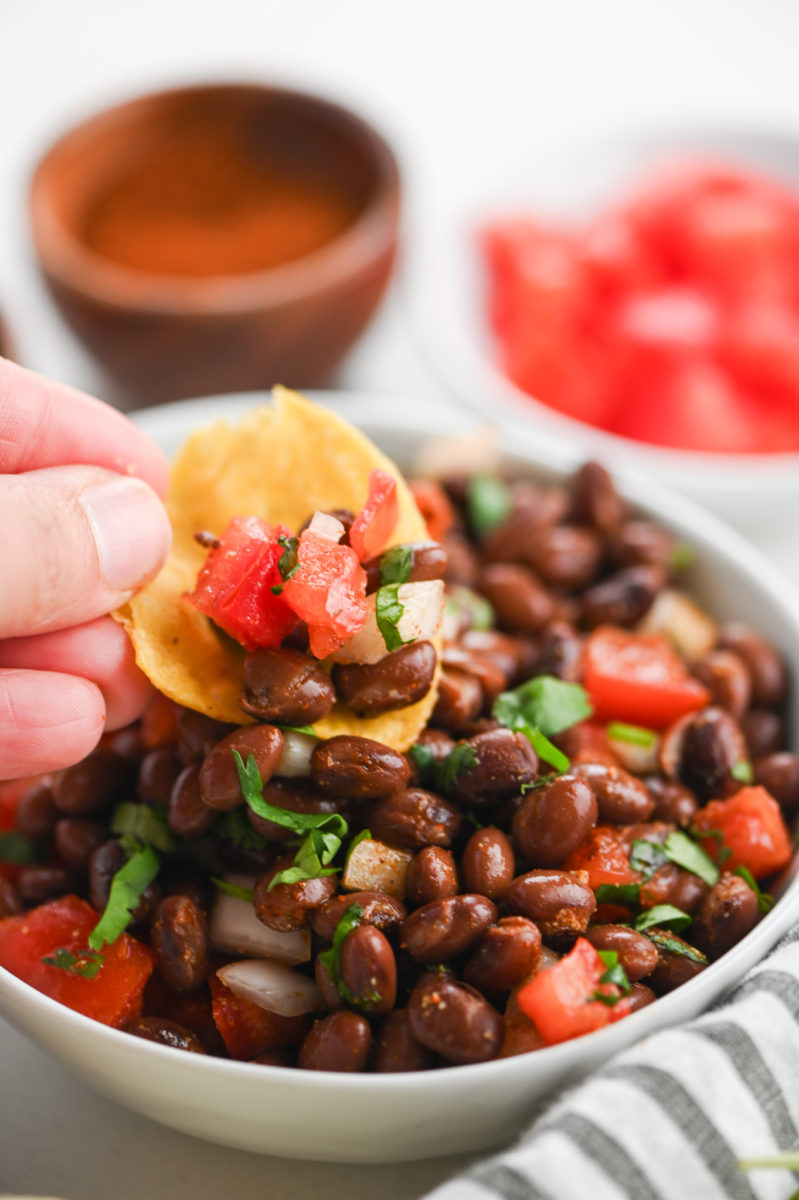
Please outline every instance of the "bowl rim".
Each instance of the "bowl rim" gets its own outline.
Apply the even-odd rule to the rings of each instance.
[[[710,997],[698,1005],[700,1011],[742,977],[735,964],[739,957],[761,960],[799,916],[799,872],[788,883],[774,908],[737,944],[696,977],[621,1021],[585,1036],[512,1057],[424,1072],[351,1074],[262,1065],[263,1080],[333,1096],[354,1093],[374,1094],[376,1102],[388,1094],[409,1094],[419,1087],[442,1098],[451,1093],[453,1081],[477,1085],[499,1079],[521,1082],[539,1062],[564,1081],[583,1059],[601,1062],[645,1036],[683,1020],[688,998],[709,991]],[[749,577],[793,628],[799,644],[799,617],[794,590],[773,564],[744,537],[712,513],[647,476],[630,469],[614,470],[614,478],[633,504],[686,531],[699,549],[712,552],[730,569]],[[108,1027],[58,1003],[0,967],[0,1001],[4,990],[28,1009],[39,1007],[43,1022],[55,1022],[76,1036],[95,1035],[99,1046],[144,1056],[171,1073],[200,1070],[214,1079],[254,1080],[251,1062],[189,1054]],[[463,411],[443,405],[433,413],[429,405],[406,397],[311,389],[306,394],[312,399],[331,406],[376,438],[386,433],[418,439],[420,427],[428,437],[430,424],[441,423],[434,433],[451,431],[451,416],[464,417]],[[135,421],[156,437],[192,410],[200,420],[231,416],[235,420],[255,405],[269,402],[268,391],[209,396],[142,409],[130,414]],[[543,442],[536,449],[519,445],[516,429],[497,423],[503,454],[539,472],[560,474],[584,460],[579,448]],[[424,423],[409,427],[408,413]]]
[[[272,82],[225,79],[202,81],[131,95],[76,120],[53,139],[34,164],[29,182],[29,221],[41,270],[52,283],[114,308],[158,315],[254,312],[277,307],[333,288],[342,280],[364,269],[376,258],[393,248],[397,236],[401,191],[401,176],[398,158],[382,133],[355,111],[329,97]],[[186,277],[138,271],[113,262],[85,245],[62,224],[49,181],[56,162],[73,144],[93,137],[117,124],[151,119],[151,109],[164,102],[213,95],[239,93],[272,97],[340,127],[356,139],[373,162],[377,173],[374,194],[343,231],[312,253],[257,271],[202,277]]]
[[[449,313],[446,300],[452,298],[452,284],[434,283],[448,278],[442,267],[443,255],[466,254],[475,264],[477,253],[464,244],[486,221],[519,211],[534,187],[534,177],[587,154],[594,158],[620,151],[645,157],[629,173],[633,183],[670,158],[690,160],[700,155],[719,164],[779,176],[775,169],[754,163],[758,150],[785,157],[790,150],[797,165],[793,172],[793,189],[799,196],[799,139],[794,129],[776,124],[710,121],[695,125],[663,120],[582,134],[534,148],[524,160],[523,172],[500,169],[498,157],[471,193],[465,187],[456,198],[437,199],[426,222],[420,218],[420,236],[416,252],[408,255],[398,282],[411,329],[427,365],[467,409],[485,413],[487,405],[498,408],[503,419],[516,423],[517,433],[535,435],[539,429],[564,442],[576,442],[615,470],[626,457],[635,453],[642,470],[652,470],[670,487],[689,490],[693,496],[703,498],[722,489],[743,497],[786,490],[799,493],[799,451],[740,454],[667,447],[614,434],[551,408],[513,383],[482,347],[491,340],[487,321],[476,339],[473,322],[463,323],[464,307]],[[502,199],[503,180],[514,191],[510,204]],[[627,184],[623,178],[608,189],[616,197]],[[785,170],[781,181],[791,187],[790,172]],[[526,200],[529,208],[537,203],[534,197]],[[602,202],[591,201],[592,212]],[[437,246],[441,256],[430,253]]]

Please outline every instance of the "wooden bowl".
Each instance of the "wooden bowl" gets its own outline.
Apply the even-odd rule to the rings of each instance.
[[[325,382],[368,322],[384,291],[395,258],[399,208],[399,173],[395,158],[383,139],[358,116],[330,102],[301,93],[260,85],[206,85],[150,94],[107,110],[67,132],[47,151],[34,172],[30,194],[33,235],[42,272],[63,316],[129,400],[142,405],[199,394],[268,387],[278,382],[299,388]]]

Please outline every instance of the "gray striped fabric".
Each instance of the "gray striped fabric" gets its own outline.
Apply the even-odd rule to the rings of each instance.
[[[799,1191],[799,1175],[779,1168],[741,1172],[737,1161],[799,1148],[799,931],[798,927],[715,1008],[691,1023],[658,1034],[622,1054],[553,1105],[513,1148],[437,1188],[426,1200],[749,1200],[787,1200]]]

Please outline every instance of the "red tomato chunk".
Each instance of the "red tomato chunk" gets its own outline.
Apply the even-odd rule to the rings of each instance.
[[[124,933],[102,952],[103,964],[93,980],[43,963],[42,958],[51,956],[60,948],[76,953],[86,948],[89,934],[97,923],[98,915],[88,903],[73,895],[67,895],[23,914],[0,921],[0,965],[31,986],[70,1008],[107,1025],[119,1027],[138,1014],[141,1008],[143,989],[153,969],[153,955],[148,947]]]
[[[708,704],[710,699],[709,691],[691,676],[665,637],[657,634],[644,635],[605,625],[591,634],[586,643],[583,681],[598,721],[624,721],[655,729],[664,729],[679,718]]]
[[[554,1044],[597,1030],[630,1014],[630,1001],[621,998],[610,1004],[593,998],[598,991],[610,998],[620,997],[619,989],[615,985],[599,983],[606,968],[596,949],[584,938],[579,937],[570,953],[547,969],[540,972],[518,992],[518,1003],[523,1012],[532,1020],[546,1042]]]
[[[385,549],[397,524],[399,512],[395,479],[386,472],[374,469],[369,476],[369,492],[365,505],[352,524],[350,531],[350,544],[361,562],[378,555]]]
[[[704,848],[720,861],[723,871],[733,871],[740,866],[746,867],[756,879],[764,878],[786,866],[792,857],[791,839],[777,802],[761,785],[743,788],[727,800],[713,800],[696,814],[695,827],[702,832],[720,831],[722,847],[731,852],[725,857],[719,853],[718,838],[707,839],[703,842]]]

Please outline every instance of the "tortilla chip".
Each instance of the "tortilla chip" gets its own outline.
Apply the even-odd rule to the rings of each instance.
[[[253,720],[239,707],[244,651],[182,597],[193,589],[207,551],[195,541],[194,533],[204,530],[220,535],[232,516],[255,516],[296,530],[313,511],[346,508],[359,512],[367,496],[369,473],[379,467],[396,478],[399,513],[393,544],[427,539],[426,526],[397,467],[362,434],[336,414],[280,386],[273,391],[273,404],[254,409],[235,427],[222,420],[191,435],[174,463],[167,502],[174,538],[171,554],[160,574],[115,614],[133,639],[137,663],[159,691],[180,704],[222,721],[246,725]],[[436,685],[416,704],[378,716],[361,718],[340,703],[313,728],[321,738],[348,733],[373,738],[401,751],[409,748],[425,725],[435,703]]]

